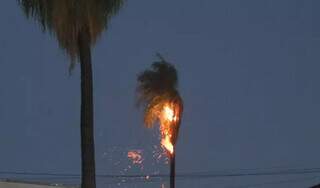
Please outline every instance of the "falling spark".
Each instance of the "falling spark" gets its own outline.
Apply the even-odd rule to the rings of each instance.
[[[141,153],[142,153],[141,151],[137,150],[131,150],[133,151],[129,151],[127,155],[129,159],[131,159],[133,164],[142,164],[143,160]]]

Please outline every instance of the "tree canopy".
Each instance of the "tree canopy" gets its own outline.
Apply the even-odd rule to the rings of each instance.
[[[174,103],[178,105],[180,112],[182,109],[182,100],[178,91],[178,77],[177,72],[174,66],[169,63],[165,61],[165,59],[158,55],[160,60],[153,63],[150,69],[145,70],[138,75],[137,97],[138,105],[142,105],[144,108],[144,122],[147,127],[151,127],[155,122],[159,120],[159,115],[167,103]]]
[[[78,42],[78,38],[81,32],[88,31],[90,45],[93,45],[104,29],[106,29],[110,18],[118,12],[123,3],[123,0],[18,0],[18,2],[24,11],[27,17],[36,19],[40,24],[43,30],[44,31],[48,31],[56,37],[59,42],[60,47],[66,50],[67,54],[73,59],[77,58],[79,55]]]

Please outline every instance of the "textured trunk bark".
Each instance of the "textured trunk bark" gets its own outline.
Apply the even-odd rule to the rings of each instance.
[[[170,164],[170,188],[175,188],[175,152],[171,155]]]
[[[88,29],[84,29],[79,35],[78,41],[79,53],[81,68],[81,166],[82,173],[81,184],[82,188],[96,188],[95,169],[95,161],[94,138],[94,132],[93,109],[93,92],[92,69],[91,58],[90,39],[90,35]]]

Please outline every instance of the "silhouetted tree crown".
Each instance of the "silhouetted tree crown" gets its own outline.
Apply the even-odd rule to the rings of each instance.
[[[137,101],[139,106],[143,105],[144,111],[144,122],[147,127],[151,127],[158,119],[158,116],[162,109],[165,103],[172,102],[177,103],[182,111],[182,100],[179,93],[177,89],[178,83],[178,77],[177,72],[174,66],[166,61],[159,54],[158,56],[161,61],[157,61],[152,64],[151,68],[144,71],[139,74],[137,80],[138,80],[137,93]]]
[[[79,35],[83,32],[89,32],[88,42],[92,45],[100,35],[105,28],[107,27],[109,19],[117,12],[123,3],[123,0],[18,0],[18,2],[24,11],[27,17],[33,17],[41,24],[43,31],[49,31],[57,37],[61,48],[65,49],[73,60],[79,56],[78,41]]]

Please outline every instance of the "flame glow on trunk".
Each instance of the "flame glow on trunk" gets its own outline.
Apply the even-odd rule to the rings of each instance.
[[[167,103],[169,104],[165,104],[161,113],[160,123],[161,139],[161,145],[171,154],[175,153],[174,152],[174,147],[172,141],[173,127],[171,126],[175,126],[175,122],[177,121],[177,118],[174,111],[174,104],[173,104]]]

